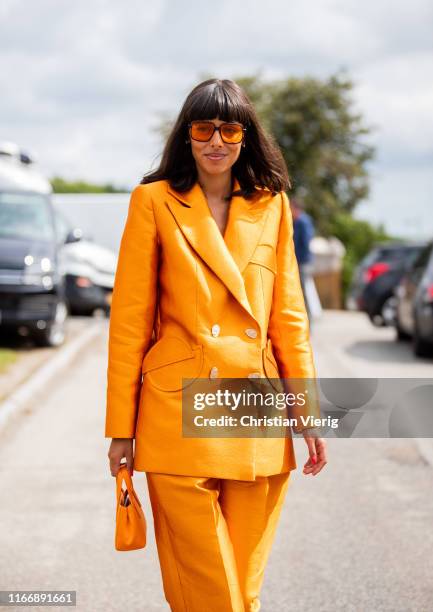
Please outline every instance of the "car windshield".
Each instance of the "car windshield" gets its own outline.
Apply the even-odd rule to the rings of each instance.
[[[382,248],[376,248],[365,257],[362,264],[365,268],[377,262],[399,263],[403,261],[409,264],[415,259],[423,247],[421,246],[416,246],[403,245],[399,246]]]
[[[412,265],[418,258],[422,252],[425,248],[426,247],[417,247],[409,249],[407,255],[406,254],[408,264]]]
[[[51,240],[55,237],[54,228],[48,197],[40,194],[20,193],[12,193],[0,192],[0,238],[24,239],[33,238],[44,240]]]

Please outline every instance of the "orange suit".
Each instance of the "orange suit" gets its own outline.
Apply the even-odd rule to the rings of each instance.
[[[263,377],[272,378],[317,378],[309,338],[309,326],[293,244],[293,222],[287,195],[283,192],[274,195],[267,189],[257,189],[253,199],[233,195],[225,232],[222,236],[198,181],[188,193],[178,193],[164,180],[137,186],[132,193],[121,243],[112,299],[109,332],[105,437],[135,439],[134,470],[146,471],[166,596],[174,611],[201,612],[212,609],[209,599],[212,588],[219,593],[218,612],[260,609],[258,595],[263,571],[291,471],[296,467],[292,437],[268,438],[182,437],[182,387],[194,379]],[[255,509],[246,521],[246,507]]]

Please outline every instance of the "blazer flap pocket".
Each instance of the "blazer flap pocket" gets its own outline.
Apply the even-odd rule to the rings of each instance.
[[[277,270],[277,260],[275,248],[269,244],[258,244],[250,260],[250,263],[258,264],[267,268],[276,274]]]
[[[179,391],[188,386],[199,376],[203,367],[203,349],[201,345],[191,347],[187,342],[180,338],[172,336],[165,336],[159,340],[153,345],[144,358],[142,366],[143,382],[145,377],[148,383],[160,391],[171,392]]]
[[[142,365],[142,373],[146,373],[155,369],[185,360],[192,359],[195,357],[195,353],[191,347],[183,340],[177,337],[171,336],[166,336],[157,341],[145,355]]]

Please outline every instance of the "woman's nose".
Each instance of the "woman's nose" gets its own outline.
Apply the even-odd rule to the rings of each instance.
[[[214,145],[218,145],[220,146],[224,144],[220,134],[219,130],[215,130],[213,135],[210,141],[210,144]]]

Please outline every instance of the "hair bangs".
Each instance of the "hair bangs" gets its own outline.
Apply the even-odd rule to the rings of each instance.
[[[211,84],[197,91],[191,102],[188,114],[187,121],[210,119],[218,118],[223,121],[230,122],[239,122],[246,126],[249,122],[248,117],[245,107],[245,102],[236,96],[235,92],[231,92],[219,84]]]

